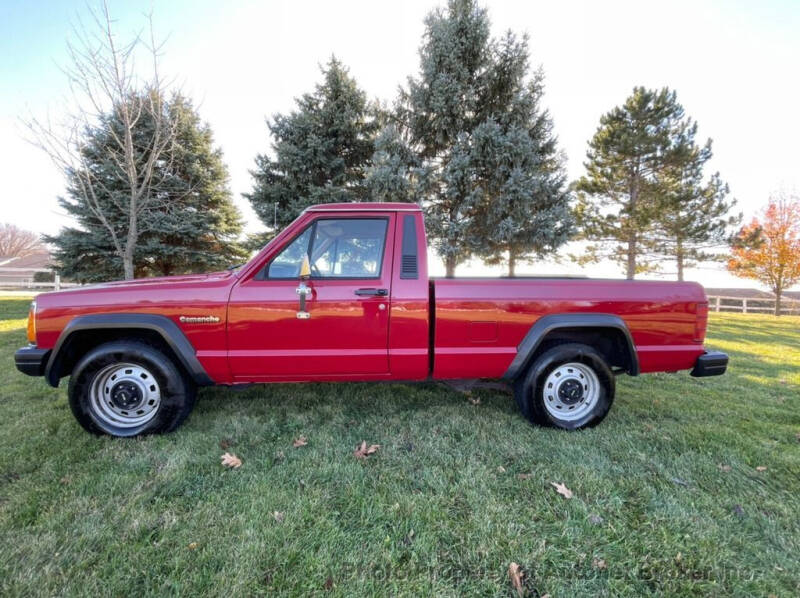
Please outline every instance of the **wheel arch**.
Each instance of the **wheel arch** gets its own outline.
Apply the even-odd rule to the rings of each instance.
[[[610,366],[618,368],[634,376],[639,374],[639,364],[637,352],[630,331],[622,318],[613,314],[575,313],[549,314],[538,319],[531,327],[517,348],[517,353],[505,373],[503,379],[513,381],[523,374],[536,357],[554,345],[570,342],[581,343],[591,346],[603,356]]]
[[[61,378],[69,374],[76,363],[89,349],[106,342],[133,337],[147,341],[158,346],[174,360],[198,386],[212,385],[213,381],[197,359],[194,348],[181,329],[170,319],[163,315],[114,313],[112,314],[93,314],[75,317],[67,324],[59,336],[51,352],[44,374],[46,380],[52,387],[57,387]]]

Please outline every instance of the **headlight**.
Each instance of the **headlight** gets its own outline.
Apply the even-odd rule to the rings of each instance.
[[[27,329],[27,338],[30,344],[36,344],[36,301],[32,301],[30,307],[28,316]]]

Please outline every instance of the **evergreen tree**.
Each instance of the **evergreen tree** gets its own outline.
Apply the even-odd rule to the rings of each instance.
[[[137,277],[219,269],[241,259],[244,254],[235,241],[241,230],[241,221],[227,188],[228,176],[220,150],[213,148],[212,130],[202,122],[188,99],[176,95],[163,103],[169,125],[175,134],[175,142],[163,159],[157,161],[152,179],[158,196],[150,200],[149,209],[138,215],[139,238],[134,253],[134,272]],[[97,213],[87,205],[80,187],[81,177],[75,172],[69,178],[66,196],[58,199],[61,207],[74,218],[78,226],[65,228],[57,235],[45,239],[55,247],[54,255],[63,276],[82,282],[90,282],[121,278],[124,273],[122,261]],[[106,219],[120,236],[124,235],[129,222],[125,199],[129,191],[116,163],[112,138],[121,125],[119,106],[104,116],[99,125],[85,132],[85,142],[82,147],[83,161],[93,172],[97,185],[96,199]],[[146,153],[153,123],[144,112],[137,121],[133,136],[137,151]]]
[[[684,280],[684,270],[697,262],[720,259],[720,254],[708,251],[725,244],[728,240],[730,227],[737,225],[741,220],[741,215],[728,216],[736,200],[727,201],[728,187],[721,179],[719,173],[713,174],[708,180],[704,180],[704,166],[712,156],[711,139],[702,148],[694,143],[696,127],[692,126],[687,132],[687,142],[690,146],[685,159],[675,167],[667,169],[663,177],[663,192],[656,222],[656,242],[654,250],[657,257],[676,261],[678,280]]]
[[[563,160],[558,152],[551,119],[540,103],[543,92],[543,77],[541,69],[527,82],[527,40],[518,43],[509,33],[500,47],[497,62],[503,83],[497,88],[508,93],[508,109],[478,126],[472,134],[472,169],[475,174],[475,189],[471,203],[476,216],[470,236],[476,253],[490,264],[507,262],[509,276],[514,276],[516,264],[520,261],[553,253],[571,237],[573,224]]]
[[[658,91],[637,87],[625,103],[602,116],[600,125],[590,142],[585,165],[586,175],[577,182],[578,202],[576,213],[583,238],[598,243],[588,246],[586,254],[578,260],[582,262],[595,262],[605,258],[610,258],[624,265],[627,278],[632,280],[636,274],[653,268],[644,259],[655,250],[654,224],[664,206],[663,197],[666,193],[664,178],[666,170],[684,165],[693,152],[694,123],[684,117],[683,107],[677,102],[675,92],[665,88]]]
[[[365,181],[365,171],[369,167],[374,150],[374,141],[378,126],[364,93],[342,64],[333,57],[322,70],[323,82],[317,85],[313,93],[306,94],[297,100],[297,109],[287,115],[276,114],[267,125],[274,141],[272,147],[274,158],[264,154],[257,156],[255,170],[251,171],[254,181],[254,191],[245,195],[264,224],[271,228],[276,220],[278,228],[289,224],[307,207],[314,204],[348,201],[368,201],[369,197]]]
[[[420,177],[424,176],[424,172],[420,166],[420,160],[402,136],[396,125],[387,123],[380,131],[375,141],[375,150],[371,159],[371,163],[366,172],[366,186],[371,201],[390,202],[410,202],[421,203],[420,186]]]
[[[407,131],[409,142],[420,160],[419,189],[424,196],[429,236],[445,263],[447,276],[453,276],[456,265],[475,253],[494,263],[508,258],[511,274],[518,259],[550,252],[565,241],[571,228],[562,165],[557,155],[550,117],[539,106],[542,90],[541,72],[529,78],[527,38],[519,40],[511,32],[499,40],[491,39],[488,13],[473,0],[450,0],[446,8],[433,11],[425,21],[426,29],[420,53],[420,74],[410,79],[398,102],[398,118]]]

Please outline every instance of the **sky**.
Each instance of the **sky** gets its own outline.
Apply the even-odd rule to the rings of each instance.
[[[690,116],[699,123],[698,139],[713,138],[714,156],[707,168],[721,173],[746,220],[757,214],[774,191],[800,189],[800,110],[796,109],[800,92],[800,0],[727,1],[496,1],[486,1],[495,35],[510,29],[530,36],[531,64],[543,66],[546,77],[545,105],[551,113],[571,180],[582,175],[587,144],[604,112],[623,102],[635,85],[673,88]],[[424,15],[443,2],[367,0],[311,1],[109,0],[119,37],[124,38],[145,26],[144,14],[153,8],[157,37],[166,38],[162,68],[196,103],[202,118],[210,124],[230,171],[232,193],[250,232],[263,228],[242,194],[252,189],[251,170],[256,154],[269,151],[270,143],[265,118],[293,109],[294,98],[310,90],[320,78],[319,68],[332,54],[340,58],[370,97],[390,102],[407,77],[417,73]],[[4,191],[0,201],[0,219],[40,233],[54,233],[70,222],[55,200],[63,190],[63,178],[43,154],[26,141],[21,120],[32,116],[59,119],[69,90],[61,68],[67,63],[66,44],[78,19],[86,19],[88,5],[82,0],[0,0],[0,171]],[[584,270],[566,260],[518,267],[519,274],[565,273],[620,277],[621,267],[604,263]],[[687,271],[687,277],[711,286],[754,286],[753,282],[733,278],[718,264]],[[458,274],[499,274],[503,270],[472,263],[459,268]],[[663,277],[674,277],[674,267],[665,264]],[[433,262],[432,273],[442,274],[441,263]]]

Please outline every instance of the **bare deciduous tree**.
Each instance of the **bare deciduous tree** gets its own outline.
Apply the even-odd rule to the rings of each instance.
[[[33,118],[25,123],[32,135],[31,141],[45,152],[66,177],[75,181],[75,190],[108,232],[118,255],[122,261],[126,280],[134,278],[134,252],[141,232],[142,215],[147,211],[160,207],[159,202],[168,201],[160,191],[155,166],[172,160],[176,130],[164,107],[166,85],[159,73],[160,46],[155,42],[151,15],[149,18],[149,36],[145,39],[140,33],[127,43],[118,43],[107,4],[103,2],[98,11],[91,11],[92,22],[89,28],[80,23],[74,29],[74,41],[68,43],[69,64],[63,69],[68,78],[75,107],[61,125]],[[101,127],[111,140],[108,159],[118,173],[116,180],[124,182],[125,198],[120,198],[104,186],[104,182],[88,165],[84,149],[88,130]],[[114,208],[125,215],[126,225],[123,229],[111,225],[108,203],[99,201],[100,196],[113,198]],[[152,124],[151,132],[144,143],[134,133],[137,122],[146,117]],[[146,54],[150,63],[148,77],[142,77],[136,68],[135,58]],[[117,110],[122,127],[108,127],[102,116]]]
[[[41,242],[40,237],[35,233],[20,228],[12,224],[6,224],[0,223],[0,257],[23,257],[44,251],[44,247]]]

